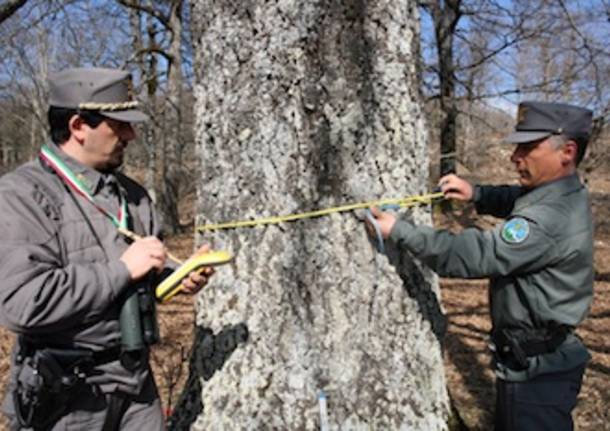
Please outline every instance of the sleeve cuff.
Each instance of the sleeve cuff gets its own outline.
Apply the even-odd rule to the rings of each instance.
[[[387,239],[398,245],[407,242],[411,234],[414,227],[411,223],[405,220],[398,219],[395,223]]]
[[[472,200],[475,204],[476,205],[481,199],[482,195],[481,186],[477,184],[478,185],[474,185]]]
[[[476,210],[478,214],[482,214],[483,212],[483,208],[481,207],[483,191],[482,186],[477,184],[478,185],[474,185],[474,189],[473,192],[472,201]]]
[[[108,268],[108,275],[111,287],[115,298],[119,296],[129,284],[131,280],[131,276],[127,267],[125,263],[120,260],[116,260],[109,263]]]

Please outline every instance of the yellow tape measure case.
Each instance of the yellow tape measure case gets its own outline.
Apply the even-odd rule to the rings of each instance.
[[[222,265],[228,263],[232,260],[233,256],[229,253],[225,251],[212,251],[210,252],[198,254],[193,256],[186,261],[161,283],[155,288],[155,295],[158,301],[167,301],[182,289],[182,280],[190,273],[194,271],[202,271],[205,267]]]

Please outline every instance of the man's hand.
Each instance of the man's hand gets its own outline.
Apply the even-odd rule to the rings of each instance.
[[[208,282],[210,278],[214,273],[215,271],[213,267],[206,267],[202,269],[204,270],[190,272],[188,276],[183,279],[182,283],[183,289],[180,291],[184,293],[194,294],[203,288]],[[196,254],[207,253],[210,249],[208,245],[204,245],[197,250]]]
[[[472,185],[468,182],[453,174],[448,174],[440,179],[438,184],[441,190],[444,194],[445,198],[463,201],[471,201],[473,197],[474,189]]]
[[[147,274],[154,268],[158,273],[164,268],[167,255],[163,243],[156,237],[151,236],[135,240],[121,256],[120,260],[125,263],[133,281],[138,280]]]
[[[381,212],[378,208],[374,207],[370,209],[373,216],[374,216],[377,222],[382,235],[384,239],[387,239],[396,221],[396,217],[389,213]],[[367,230],[371,236],[375,237],[376,231],[374,227],[369,220],[366,220]]]

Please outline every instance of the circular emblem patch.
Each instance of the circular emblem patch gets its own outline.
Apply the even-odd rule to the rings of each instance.
[[[528,222],[524,218],[517,217],[510,220],[505,223],[502,230],[501,235],[504,240],[509,243],[515,244],[523,242],[529,235],[530,229]]]

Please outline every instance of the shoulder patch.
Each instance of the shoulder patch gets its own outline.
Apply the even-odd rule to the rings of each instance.
[[[505,223],[502,229],[501,234],[502,239],[508,243],[512,244],[516,244],[521,243],[526,240],[529,235],[530,231],[529,222],[525,219],[520,217],[516,217],[511,219]]]

